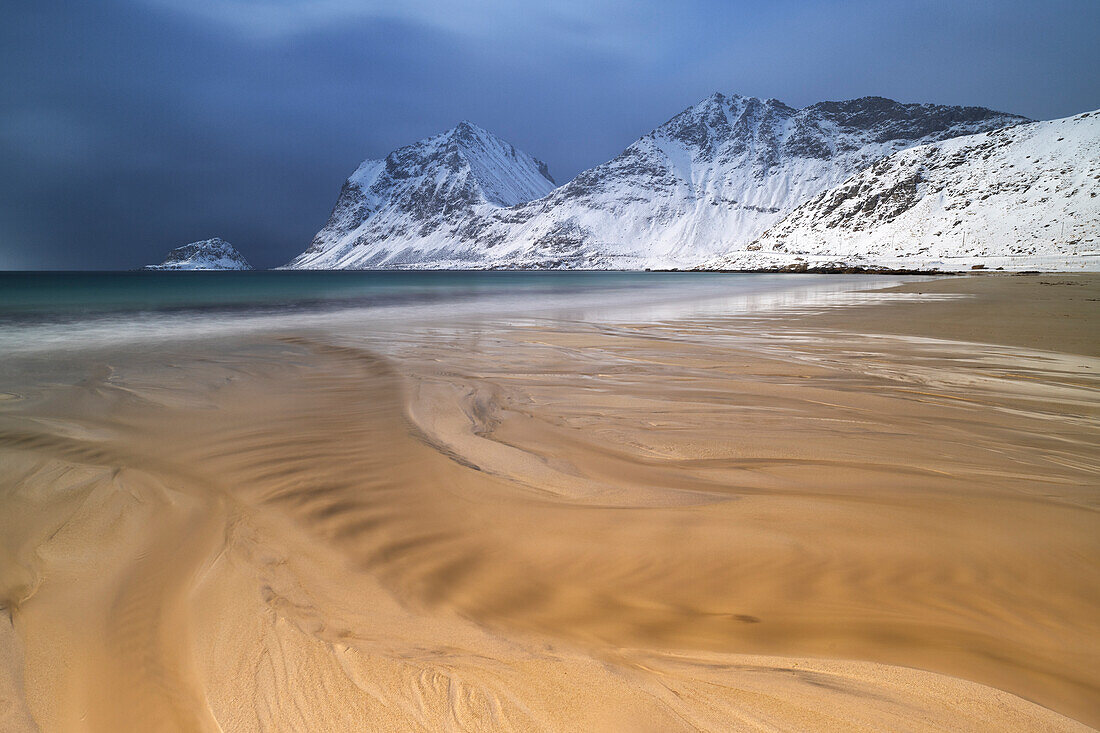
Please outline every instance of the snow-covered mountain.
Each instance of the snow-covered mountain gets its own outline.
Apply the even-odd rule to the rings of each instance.
[[[143,270],[252,270],[251,266],[234,247],[220,238],[215,238],[194,242],[172,249],[162,263],[154,265],[146,265]]]
[[[707,264],[708,268],[749,269],[804,263],[810,266],[837,263],[925,269],[960,269],[977,264],[1008,269],[1100,269],[1100,110],[1063,119],[1029,123],[912,148],[883,159],[805,203],[752,244]]]
[[[482,262],[482,237],[496,212],[546,195],[555,185],[545,164],[465,120],[449,131],[396,150],[381,160],[365,160],[344,184],[328,223],[315,237],[310,247],[286,267],[316,269],[420,267],[439,262]]]
[[[500,258],[516,265],[556,267],[658,268],[691,266],[741,243],[747,244],[802,202],[880,158],[912,145],[1012,124],[1023,119],[981,108],[907,105],[874,96],[845,102],[824,102],[797,110],[778,101],[716,94],[687,109],[637,141],[611,161],[583,173],[542,200],[518,208],[509,231]]]
[[[795,207],[875,161],[906,147],[1015,124],[1023,118],[974,107],[903,104],[877,97],[817,104],[798,110],[774,100],[716,94],[682,112],[629,146],[622,154],[551,191],[544,165],[470,124],[389,154],[385,161],[366,161],[345,184],[329,222],[291,267],[451,267],[656,268],[692,266],[734,248],[746,246]],[[511,195],[488,196],[490,187]],[[500,182],[494,187],[481,182],[491,179]]]

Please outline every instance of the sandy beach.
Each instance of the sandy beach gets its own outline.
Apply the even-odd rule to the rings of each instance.
[[[316,329],[28,356],[4,368],[0,387],[0,602],[11,623],[0,623],[0,728],[6,731],[515,730],[675,731],[680,730],[1090,730],[1100,719],[1100,275],[956,277],[906,282],[889,298],[829,308],[641,322],[538,319],[465,323],[379,337],[374,345]]]

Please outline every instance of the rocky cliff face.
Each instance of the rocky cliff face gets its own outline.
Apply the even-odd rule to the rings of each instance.
[[[843,263],[898,267],[959,269],[977,264],[1010,269],[1100,267],[1100,111],[1064,119],[1024,124],[907,149],[882,160],[809,200],[751,245],[708,263],[713,267],[734,269],[807,264]]]
[[[746,246],[800,204],[881,158],[908,147],[1022,122],[1022,118],[980,108],[906,104],[875,97],[794,108],[775,100],[716,94],[687,109],[637,141],[618,156],[553,190],[545,165],[469,123],[391,154],[383,161],[366,161],[346,183],[329,223],[291,267],[432,267],[655,268],[692,266],[727,251]]]
[[[220,238],[216,238],[194,242],[172,249],[163,262],[156,265],[147,265],[142,269],[149,270],[252,270],[251,265],[238,253],[234,247]]]

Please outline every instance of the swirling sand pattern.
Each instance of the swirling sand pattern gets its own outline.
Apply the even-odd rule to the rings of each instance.
[[[187,350],[89,355],[17,388],[0,413],[0,592],[13,624],[0,634],[0,722],[5,730],[762,730],[1075,730],[1100,721],[1100,581],[1096,483],[1100,361],[1095,358],[966,343],[813,330],[801,324],[714,321],[608,327],[571,323],[489,324],[380,346],[317,333]]]

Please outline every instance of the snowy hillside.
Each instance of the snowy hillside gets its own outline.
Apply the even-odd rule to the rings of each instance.
[[[142,269],[149,270],[252,270],[251,265],[236,250],[233,246],[218,237],[211,239],[193,242],[171,250],[163,262],[156,265],[147,265]]]
[[[612,161],[584,172],[542,200],[520,208],[512,219],[520,221],[503,237],[507,246],[494,248],[495,259],[517,264],[556,267],[661,268],[691,266],[729,249],[731,242],[748,244],[797,205],[880,158],[915,144],[1010,125],[1022,119],[980,108],[906,105],[875,97],[842,102],[824,102],[797,110],[778,101],[714,94],[635,142]]]
[[[460,128],[393,153],[383,162],[366,161],[345,185],[329,223],[291,267],[454,267],[655,268],[692,266],[729,250],[732,245],[746,246],[796,206],[880,158],[914,145],[1017,123],[1023,119],[981,108],[902,104],[878,96],[793,109],[779,101],[715,94],[681,113],[628,147],[622,154],[551,191],[543,165],[471,125],[462,137],[477,141],[476,147],[453,139]],[[455,166],[434,162],[451,154]]]
[[[415,267],[433,261],[477,259],[481,235],[493,212],[543,196],[555,186],[545,164],[469,122],[463,122],[451,130],[394,151],[383,160],[366,160],[345,182],[329,220],[306,251],[288,264],[288,268],[333,269]]]
[[[804,204],[748,247],[738,247],[726,256],[708,263],[708,267],[733,269],[784,266],[797,262],[918,268],[963,269],[976,264],[1009,269],[1100,269],[1100,111],[1059,120],[1030,123],[909,149],[878,162]]]

